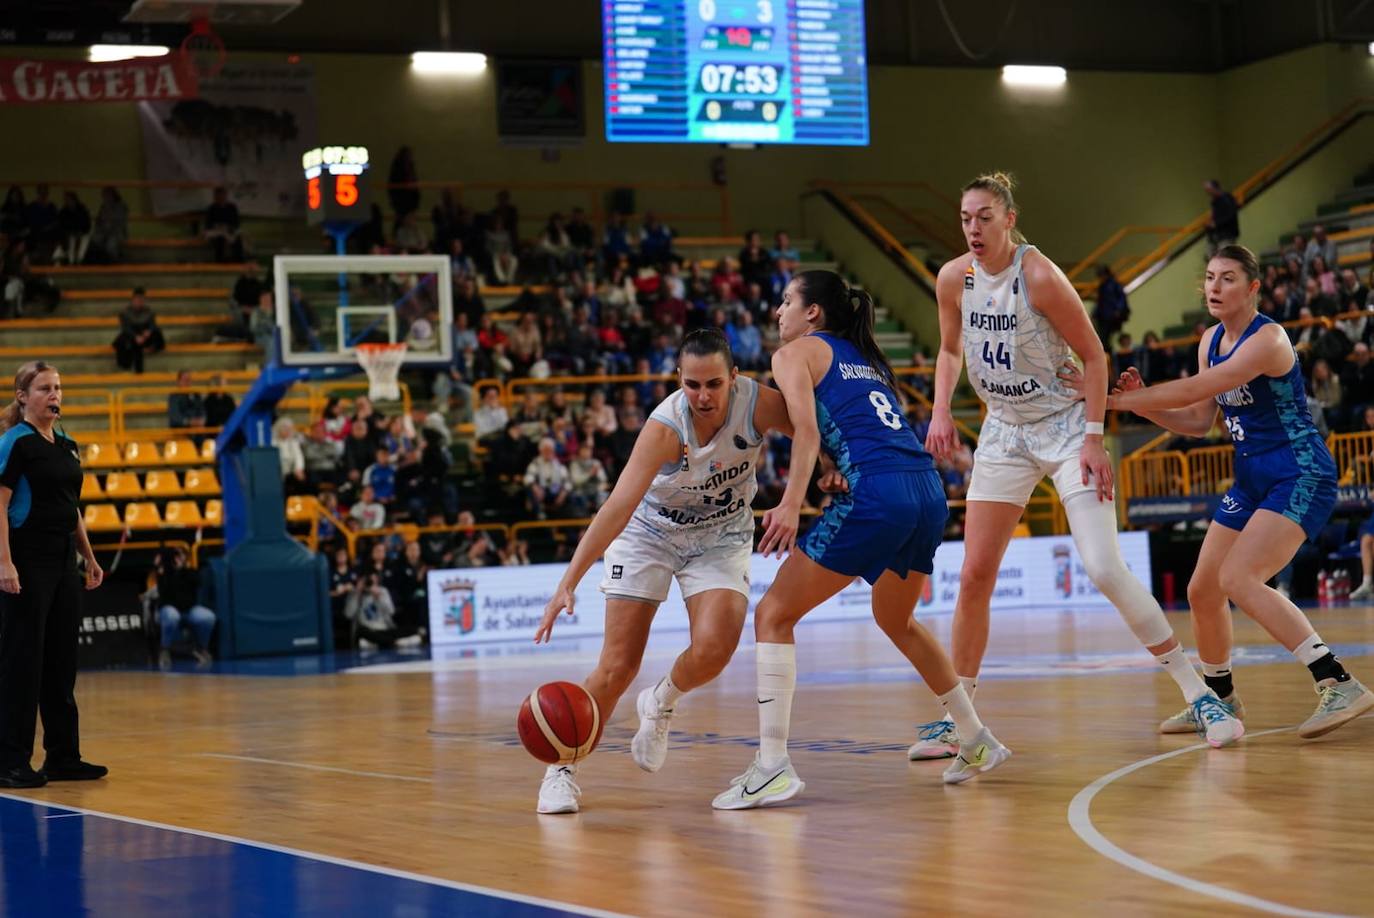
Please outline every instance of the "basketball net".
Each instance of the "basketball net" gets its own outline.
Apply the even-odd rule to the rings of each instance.
[[[404,361],[409,346],[403,342],[388,344],[358,344],[355,349],[358,361],[367,374],[369,381],[369,397],[375,401],[395,401],[400,399],[400,390],[398,380],[399,370]]]
[[[223,41],[215,32],[207,19],[199,18],[193,21],[191,32],[182,40],[180,52],[191,69],[199,79],[208,79],[217,76],[223,69],[227,55]]]

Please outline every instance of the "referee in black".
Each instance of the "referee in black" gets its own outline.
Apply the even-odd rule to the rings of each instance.
[[[91,780],[105,777],[108,769],[80,760],[78,714],[75,698],[81,584],[76,564],[78,550],[86,560],[85,589],[98,588],[104,576],[95,559],[78,507],[83,475],[77,444],[53,429],[61,409],[61,382],[56,368],[39,360],[22,365],[15,378],[15,400],[0,415],[0,787],[29,788],[60,780]],[[41,772],[31,769],[36,718],[41,711],[46,759]]]

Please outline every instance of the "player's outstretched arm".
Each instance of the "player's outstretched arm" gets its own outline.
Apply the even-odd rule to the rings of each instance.
[[[1190,406],[1170,409],[1139,409],[1135,413],[1167,430],[1184,436],[1204,438],[1215,423],[1218,408],[1212,400],[1204,399]],[[1120,374],[1109,396],[1113,396],[1145,388],[1146,384],[1135,367],[1131,367]],[[1083,384],[1083,374],[1076,364],[1070,363],[1061,368],[1058,377],[1069,388],[1079,393]]]
[[[936,359],[932,412],[925,447],[937,459],[951,455],[959,445],[959,437],[952,418],[951,400],[963,369],[961,311],[962,279],[972,256],[965,256],[946,263],[938,274],[936,286],[940,335],[940,344]]]
[[[1212,339],[1208,336],[1223,334],[1222,326],[1218,326],[1204,334],[1199,346],[1199,372],[1193,376],[1131,391],[1124,391],[1111,397],[1111,407],[1117,410],[1140,412],[1195,407],[1198,403],[1209,404],[1217,396],[1248,383],[1257,376],[1278,377],[1288,372],[1296,358],[1285,332],[1277,325],[1269,325],[1259,330],[1235,350],[1224,362],[1212,367],[1207,366],[1207,344]]]
[[[666,464],[680,461],[682,445],[677,432],[651,418],[638,435],[632,453],[611,494],[579,541],[573,557],[545,609],[543,618],[533,638],[536,643],[548,641],[557,615],[566,610],[570,615],[574,611],[575,591],[582,578],[623,530],[660,469]]]

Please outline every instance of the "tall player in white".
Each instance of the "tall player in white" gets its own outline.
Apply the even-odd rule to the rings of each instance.
[[[632,756],[641,769],[655,773],[666,759],[669,723],[680,695],[713,680],[730,660],[740,637],[748,607],[750,562],[755,524],[751,506],[757,489],[756,471],[765,432],[774,429],[790,436],[793,430],[782,394],[738,374],[725,336],[712,328],[688,334],[679,354],[680,387],[652,412],[610,497],[589,526],[544,613],[534,641],[547,641],[560,610],[573,614],[577,584],[603,552],[605,573],[600,588],[606,595],[606,630],[599,664],[583,683],[606,720],[639,671],[654,614],[676,576],[690,618],[690,645],[675,661],[669,673],[637,696],[640,727],[632,742]],[[576,766],[549,766],[541,787],[538,808],[541,813],[577,813],[581,793],[575,782]]]
[[[1061,270],[1020,236],[1010,177],[1000,173],[978,177],[962,189],[960,218],[969,251],[945,264],[936,279],[941,341],[936,367],[934,403],[926,447],[936,458],[949,455],[959,443],[949,406],[965,362],[972,386],[988,407],[980,435],[967,500],[965,549],[953,626],[953,662],[971,698],[988,641],[990,601],[1002,557],[1034,487],[1047,475],[1053,480],[1088,577],[1117,608],[1131,631],[1175,680],[1189,705],[1182,717],[1215,747],[1240,738],[1244,727],[1193,669],[1157,601],[1127,568],[1119,549],[1111,463],[1103,443],[1107,372],[1106,356],[1075,290]],[[911,759],[945,758],[957,753],[957,731],[948,720],[922,725]],[[1083,401],[1057,375],[1075,352],[1083,365]]]

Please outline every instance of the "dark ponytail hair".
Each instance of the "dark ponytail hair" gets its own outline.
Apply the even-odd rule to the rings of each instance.
[[[816,304],[821,308],[824,318],[821,330],[845,339],[855,345],[867,360],[879,373],[891,389],[896,390],[896,374],[874,338],[875,309],[872,297],[865,290],[851,288],[840,275],[832,271],[820,269],[801,272],[795,276],[800,285],[799,294],[804,304]]]
[[[734,368],[735,364],[728,338],[721,330],[715,327],[702,327],[693,331],[686,336],[680,349],[680,356],[707,357],[717,353],[723,357],[727,370]]]

